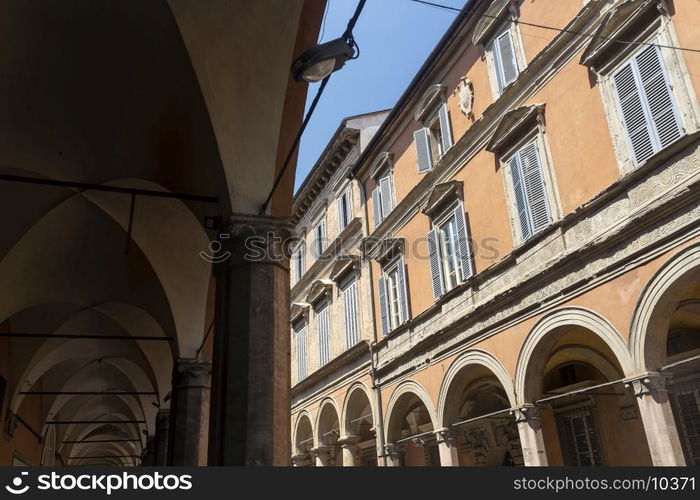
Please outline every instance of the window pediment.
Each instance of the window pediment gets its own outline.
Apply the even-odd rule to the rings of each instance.
[[[296,323],[302,316],[306,316],[311,307],[309,303],[301,302],[296,302],[291,304],[290,311],[290,317],[291,323]]]
[[[505,146],[519,138],[523,131],[537,127],[544,128],[544,118],[545,104],[541,103],[528,106],[524,106],[510,111],[503,116],[496,129],[486,148],[488,151],[496,153],[503,150]]]
[[[360,257],[357,255],[339,255],[336,259],[331,269],[330,274],[332,280],[337,283],[350,273],[354,272],[359,274],[360,270]]]
[[[420,122],[425,119],[427,114],[431,112],[435,108],[436,104],[444,100],[446,95],[447,88],[445,84],[435,84],[428,88],[428,90],[423,95],[415,109],[414,114],[415,120]]]
[[[381,264],[387,263],[392,260],[397,256],[403,253],[405,242],[404,238],[387,238],[379,241],[368,239],[364,239],[364,247],[365,255],[369,258],[375,260]]]
[[[608,13],[602,21],[595,33],[591,36],[591,40],[585,49],[579,63],[586,66],[592,66],[604,56],[611,48],[615,48],[618,53],[621,45],[614,40],[625,39],[625,35],[628,30],[641,25],[648,25],[658,18],[660,11],[665,12],[664,0],[626,0]]]
[[[463,182],[461,181],[453,180],[448,182],[442,183],[435,186],[432,190],[424,207],[422,212],[429,217],[435,216],[441,209],[455,201],[463,199]]]
[[[518,15],[517,5],[514,0],[497,0],[493,2],[482,16],[480,21],[476,25],[472,39],[474,45],[485,45],[487,41],[496,29],[505,21],[508,13],[512,19],[517,19]]]
[[[393,153],[389,152],[384,152],[378,155],[371,169],[370,176],[372,178],[376,178],[384,169],[388,167],[390,168],[393,162]]]
[[[331,292],[334,285],[334,281],[327,279],[318,279],[312,283],[312,284],[307,295],[307,302],[312,305],[315,304],[325,297],[331,297]]]

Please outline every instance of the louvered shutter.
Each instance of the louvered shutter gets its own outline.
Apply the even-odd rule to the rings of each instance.
[[[379,301],[381,321],[381,329],[383,335],[387,335],[390,331],[389,320],[389,308],[387,292],[386,276],[380,276],[378,282],[378,287]]]
[[[391,182],[391,176],[392,175],[388,174],[380,179],[381,197],[381,201],[382,215],[384,219],[390,214],[393,209],[393,196]]]
[[[346,348],[349,348],[355,345],[359,340],[359,330],[357,304],[357,285],[356,281],[354,281],[348,285],[343,292],[345,315],[346,339]]]
[[[353,208],[352,191],[350,185],[345,191],[344,195],[345,199],[345,208],[348,224],[352,220],[353,216]]]
[[[306,325],[302,324],[295,332],[296,336],[297,372],[297,383],[306,377]]]
[[[401,295],[399,302],[400,306],[401,322],[403,324],[410,319],[409,312],[408,301],[409,299],[407,291],[406,268],[403,258],[401,258],[398,264],[397,273],[399,282],[398,285],[399,294]]]
[[[462,273],[462,279],[466,280],[473,275],[473,268],[469,236],[467,228],[464,207],[460,202],[454,211],[454,213],[457,229],[458,249]]]
[[[327,304],[317,312],[317,329],[319,340],[320,362],[321,367],[330,361],[330,347],[329,314],[329,305]]]
[[[682,129],[673,98],[659,46],[653,45],[645,49],[635,58],[645,97],[651,117],[652,123],[658,142],[658,149],[662,149],[682,135]]]
[[[344,211],[343,202],[344,194],[337,199],[337,214],[338,230],[339,232],[343,230],[345,226],[344,221]]]
[[[430,171],[432,168],[431,152],[430,148],[429,133],[427,128],[421,128],[414,133],[414,140],[417,154],[418,168],[418,173],[424,173]]]
[[[529,216],[529,212],[522,177],[519,154],[516,153],[509,162],[516,204],[518,220],[520,226],[522,239],[527,240],[532,234]]]
[[[445,154],[452,146],[452,137],[451,126],[449,116],[449,112],[446,104],[443,104],[439,110],[439,118],[442,142],[443,154]]]
[[[442,272],[441,260],[439,250],[439,237],[438,230],[435,228],[428,233],[428,242],[429,260],[432,279],[432,284],[433,296],[436,301],[444,295],[444,282]]]
[[[645,107],[635,76],[632,60],[615,73],[613,78],[616,94],[623,119],[623,123],[627,131],[628,139],[637,165],[641,163],[654,154],[654,144]]]
[[[381,189],[378,184],[377,187],[373,190],[372,195],[372,200],[374,216],[374,225],[375,229],[380,225],[383,219],[382,215],[381,200]]]
[[[508,29],[496,38],[494,45],[494,59],[497,66],[497,71],[500,75],[499,82],[499,90],[502,91],[506,86],[517,78],[519,72],[512,38],[510,29]]]
[[[551,221],[550,211],[543,174],[536,141],[533,141],[519,151],[522,179],[526,195],[532,234],[535,234],[548,225]]]

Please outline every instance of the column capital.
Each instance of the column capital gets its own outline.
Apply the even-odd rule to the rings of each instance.
[[[353,447],[351,446],[356,446],[359,441],[359,436],[353,435],[347,435],[338,439],[337,442],[344,448]]]
[[[625,387],[632,390],[635,396],[639,397],[655,393],[666,392],[667,390],[667,383],[671,377],[670,375],[666,375],[656,372],[650,372],[631,378],[624,380]]]
[[[434,431],[438,443],[444,442],[449,444],[453,443],[456,437],[454,429],[446,427],[444,427]]]
[[[533,404],[525,404],[517,408],[511,409],[511,414],[515,417],[516,423],[528,421],[539,420],[542,414],[542,408],[539,407]]]
[[[209,387],[208,377],[212,374],[212,361],[187,358],[180,358],[176,360],[175,371],[178,376],[178,381],[180,385],[189,386],[202,386]]]
[[[291,460],[293,465],[297,467],[306,466],[311,464],[311,458],[308,453],[300,453],[291,456]]]
[[[330,452],[330,447],[326,446],[319,446],[309,450],[311,454],[315,457],[324,457],[329,456]]]
[[[294,236],[294,226],[291,219],[266,215],[240,214],[232,214],[223,221],[219,235],[219,242],[221,246],[216,259],[217,270],[225,270],[232,266],[238,266],[251,263],[279,265],[287,269],[290,250],[297,240]]]

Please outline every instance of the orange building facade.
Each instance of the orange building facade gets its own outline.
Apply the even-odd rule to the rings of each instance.
[[[700,47],[700,34],[691,24],[700,14],[696,2],[637,0],[478,0],[458,16],[398,102],[354,158],[336,162],[313,191],[306,183],[297,195],[294,210],[330,215],[339,206],[339,191],[322,187],[342,177],[352,188],[356,229],[314,233],[314,220],[296,217],[297,233],[306,235],[302,246],[314,246],[318,236],[329,242],[319,258],[306,251],[292,290],[292,460],[297,465],[700,465],[700,162],[698,157],[700,118],[700,54],[686,48]],[[348,306],[338,274],[350,269],[357,278],[358,307]],[[323,321],[309,298],[325,297],[333,311]],[[338,345],[356,322],[363,333],[348,345]],[[310,175],[329,165],[323,157]]]

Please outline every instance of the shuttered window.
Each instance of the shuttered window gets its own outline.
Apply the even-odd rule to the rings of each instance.
[[[316,258],[320,257],[323,253],[326,247],[326,239],[327,237],[325,216],[321,218],[314,228],[314,243],[315,256]]]
[[[294,252],[292,256],[292,265],[294,272],[294,281],[297,282],[301,279],[305,271],[305,244],[300,244],[298,248]]]
[[[404,323],[409,320],[409,311],[405,264],[402,257],[395,264],[388,266],[388,268],[380,278],[378,286],[381,318],[382,332],[385,335]]]
[[[434,165],[452,146],[452,139],[451,128],[448,109],[446,104],[442,104],[432,114],[425,123],[426,126],[418,130],[414,134],[414,141],[416,149],[418,168],[418,173],[424,173],[430,171]]]
[[[463,206],[460,202],[449,214],[446,220],[440,222],[428,233],[428,241],[429,257],[432,280],[433,296],[437,301],[445,292],[450,290],[473,275],[473,268],[469,238]]]
[[[516,58],[514,45],[510,27],[508,27],[496,37],[492,43],[492,50],[497,81],[499,94],[502,92],[505,87],[516,79],[519,73],[518,63]]]
[[[316,310],[317,328],[319,351],[319,361],[321,367],[330,361],[331,355],[330,332],[329,304],[326,302]]]
[[[338,223],[339,231],[343,231],[344,228],[349,224],[352,219],[352,202],[351,189],[349,186],[342,194],[338,199],[337,203],[338,213]]]
[[[654,154],[681,136],[683,131],[659,46],[649,45],[634,56],[613,74],[613,82],[616,96],[627,134],[629,145],[636,165],[641,164]],[[657,44],[656,39],[650,43]]]
[[[563,459],[565,466],[600,466],[604,465],[599,439],[596,413],[594,408],[583,408],[575,410],[556,414],[556,419]]]
[[[360,339],[359,316],[358,310],[357,287],[357,280],[352,280],[342,291],[344,307],[345,333],[345,345],[347,349],[357,344]]]
[[[393,183],[391,172],[387,171],[377,178],[377,185],[375,189],[372,193],[373,206],[375,221],[375,229],[385,219],[394,208]]]
[[[515,153],[508,162],[509,163],[517,212],[517,216],[523,240],[526,240],[547,226],[552,220],[544,177],[536,140],[533,140]]]
[[[296,357],[297,369],[297,382],[301,381],[307,376],[306,355],[306,323],[302,322],[295,326],[294,330],[295,334]]]

